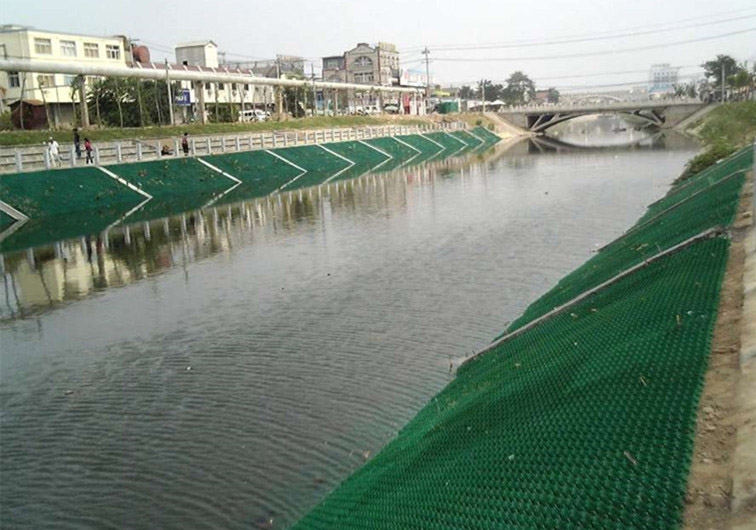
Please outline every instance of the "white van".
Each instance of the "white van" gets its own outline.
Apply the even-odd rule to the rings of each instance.
[[[241,122],[262,122],[268,120],[269,114],[262,110],[258,109],[248,109],[238,113],[241,115],[239,117]]]

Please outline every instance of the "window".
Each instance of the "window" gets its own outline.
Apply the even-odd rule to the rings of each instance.
[[[11,71],[7,72],[9,88],[16,88],[20,87],[20,81],[19,72],[9,72]]]
[[[63,78],[63,84],[67,86],[72,86],[75,84],[76,80],[76,76],[72,75],[64,75]]]
[[[249,84],[245,84],[243,85],[243,89],[246,93],[246,91],[249,91]]]
[[[371,82],[375,79],[372,73],[357,73],[355,74],[354,75],[354,81],[360,83]]]
[[[99,47],[97,43],[92,43],[84,42],[84,56],[90,58],[99,58]]]
[[[38,54],[52,55],[52,48],[51,39],[36,38],[34,39],[35,51]]]
[[[225,85],[224,83],[220,83],[216,86],[218,86],[217,90],[220,91],[224,91],[225,89]]]
[[[55,79],[53,74],[39,74],[37,77],[38,83],[40,87],[50,88],[55,86]]]
[[[116,45],[106,45],[106,56],[108,59],[112,59],[116,60],[120,59],[120,46]]]
[[[71,57],[76,57],[77,55],[76,45],[75,41],[62,40],[60,41],[61,55]]]
[[[365,56],[360,56],[355,60],[354,65],[360,67],[372,67],[373,62],[372,61],[369,57]]]

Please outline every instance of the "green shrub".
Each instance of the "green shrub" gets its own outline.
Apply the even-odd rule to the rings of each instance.
[[[0,114],[0,130],[6,131],[14,129],[11,119],[11,115],[10,110]]]
[[[733,145],[724,141],[719,141],[707,147],[704,151],[693,158],[687,163],[685,170],[677,180],[677,182],[683,181],[695,174],[707,168],[735,152],[738,149]]]

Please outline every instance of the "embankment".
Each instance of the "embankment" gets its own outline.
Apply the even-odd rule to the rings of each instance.
[[[467,529],[504,528],[676,528],[682,524],[694,445],[709,419],[699,416],[699,404],[712,354],[713,337],[723,296],[723,281],[728,270],[738,210],[753,186],[751,147],[671,188],[635,225],[532,304],[490,347],[461,365],[454,380],[418,413],[382,451],[346,480],[294,526],[298,529],[403,528]]]
[[[479,127],[471,130],[442,131],[381,137],[366,137],[347,141],[332,141],[287,147],[255,149],[230,153],[214,152],[209,148],[201,156],[171,157],[145,162],[119,163],[102,166],[88,166],[0,175],[0,203],[2,207],[0,249],[6,251],[18,248],[21,242],[44,241],[51,225],[64,237],[80,235],[82,226],[91,234],[121,220],[138,221],[157,218],[213,204],[228,203],[284,191],[289,191],[373,172],[382,172],[423,162],[480,151],[499,141],[498,137],[486,129]]]

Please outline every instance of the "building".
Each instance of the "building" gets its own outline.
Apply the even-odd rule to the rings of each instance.
[[[322,79],[326,82],[347,82],[346,61],[344,54],[339,56],[322,57]]]
[[[195,120],[202,121],[208,117],[208,104],[214,107],[209,111],[211,115],[222,106],[230,107],[235,114],[244,109],[257,108],[269,109],[275,103],[274,91],[272,87],[257,86],[246,83],[204,83],[204,87],[199,87],[200,83],[193,83],[189,81],[180,81],[175,96],[175,101],[179,109],[177,120],[185,122]],[[179,44],[175,46],[176,65],[171,68],[204,69],[216,71],[236,72],[251,75],[257,75],[252,68],[241,68],[241,65],[220,64],[219,59],[222,55],[218,50],[217,44],[210,39]],[[203,89],[203,94],[198,92]]]
[[[678,82],[680,67],[673,67],[668,63],[652,65],[649,72],[649,88],[648,92],[652,95],[656,94],[660,95],[674,91],[674,87]]]
[[[175,46],[175,50],[176,62],[181,65],[186,65],[199,66],[209,68],[217,68],[219,65],[219,56],[217,44],[211,40],[198,41],[182,43]]]
[[[39,30],[29,27],[9,24],[0,26],[0,52],[7,56],[31,60],[85,63],[109,65],[118,64],[130,64],[131,57],[127,40],[124,36],[105,37]],[[73,85],[77,76],[58,74],[38,74],[30,72],[0,72],[0,87],[4,89],[3,100],[3,108],[14,108],[22,99],[31,106],[44,106],[51,122],[55,125],[72,123],[74,102],[78,103],[78,96],[74,97]]]
[[[358,43],[356,47],[344,53],[346,76],[346,81],[351,83],[380,85],[385,86],[398,85],[400,75],[399,64],[399,55],[394,44],[380,43],[373,47],[366,43]]]

